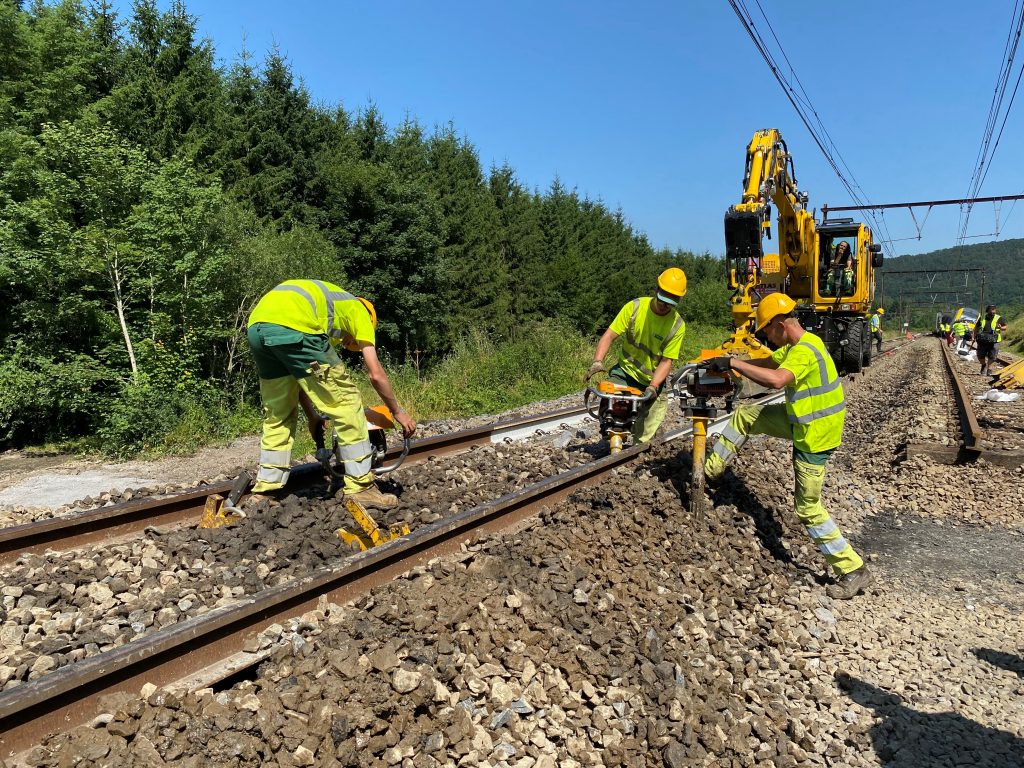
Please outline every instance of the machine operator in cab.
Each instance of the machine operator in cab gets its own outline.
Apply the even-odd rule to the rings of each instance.
[[[282,488],[287,480],[300,400],[312,422],[321,414],[330,420],[337,435],[345,468],[344,493],[364,506],[386,509],[397,505],[397,496],[379,491],[371,465],[372,451],[361,395],[335,349],[336,344],[362,354],[370,382],[408,438],[416,430],[416,422],[400,406],[375,350],[376,311],[367,299],[350,294],[332,283],[316,280],[286,280],[263,296],[248,318],[248,339],[257,365],[264,416],[259,470],[253,492],[255,496]]]
[[[704,462],[706,477],[712,481],[720,477],[750,434],[763,434],[792,441],[795,479],[795,512],[837,577],[826,591],[833,599],[848,599],[865,590],[873,580],[863,560],[846,539],[821,502],[821,493],[828,459],[841,442],[845,416],[845,396],[836,368],[821,339],[803,328],[793,314],[795,302],[784,293],[773,293],[761,300],[756,311],[757,331],[764,334],[777,351],[770,357],[757,360],[742,360],[727,356],[715,358],[708,365],[709,369],[724,372],[731,370],[765,387],[785,390],[785,404],[739,406]]]
[[[585,377],[588,382],[595,374],[607,371],[609,380],[621,385],[633,387],[644,392],[649,398],[641,407],[632,430],[634,443],[644,443],[652,439],[667,414],[667,397],[664,386],[674,361],[678,359],[685,330],[685,323],[677,312],[677,305],[687,291],[687,281],[683,269],[672,267],[659,274],[655,296],[636,298],[625,304],[599,341],[594,354],[594,361]],[[603,362],[615,338],[623,336],[622,352],[619,362],[608,371]]]

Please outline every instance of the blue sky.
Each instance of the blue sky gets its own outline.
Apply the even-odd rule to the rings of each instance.
[[[276,42],[316,101],[356,111],[373,102],[393,127],[409,114],[428,128],[450,122],[475,145],[485,166],[508,161],[526,185],[545,189],[556,175],[568,186],[617,208],[656,245],[722,254],[722,213],[740,198],[745,148],[756,128],[779,127],[794,157],[797,178],[814,207],[851,202],[725,0],[614,2],[372,0],[332,2],[251,0],[186,0],[203,36],[210,37],[223,64],[230,64],[244,45],[259,58]],[[876,203],[963,197],[967,192],[1011,22],[1012,3],[902,0],[812,3],[760,0],[814,106],[869,200]],[[982,196],[1024,193],[1023,92],[1011,112]],[[918,253],[955,244],[959,208],[933,209],[921,238],[894,243],[895,254]],[[977,206],[971,216],[972,243],[994,239],[996,212],[990,204]],[[1024,236],[1024,203],[1002,205],[1001,239]],[[885,214],[892,239],[917,236],[911,217],[902,211]]]

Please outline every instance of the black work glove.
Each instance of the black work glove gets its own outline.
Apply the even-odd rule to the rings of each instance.
[[[710,371],[721,372],[729,372],[731,369],[731,364],[732,358],[729,356],[720,356],[710,360],[705,364],[705,368]]]

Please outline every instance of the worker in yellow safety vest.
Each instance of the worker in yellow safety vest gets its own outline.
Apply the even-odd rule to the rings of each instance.
[[[954,345],[959,345],[967,331],[967,325],[961,320],[957,320],[952,327],[952,336],[954,341]]]
[[[756,310],[756,330],[764,334],[777,351],[770,357],[757,360],[743,360],[727,356],[715,358],[708,363],[709,369],[723,372],[732,370],[765,387],[785,390],[785,404],[742,406],[736,410],[705,461],[706,478],[713,481],[721,476],[750,434],[763,434],[792,441],[795,478],[795,513],[837,576],[835,582],[828,587],[828,596],[837,599],[848,599],[865,590],[874,581],[861,557],[845,538],[820,501],[828,457],[840,446],[845,417],[845,396],[835,365],[821,338],[805,330],[793,314],[795,301],[783,293],[772,293],[761,300]]]
[[[975,324],[975,339],[977,350],[977,357],[981,365],[980,374],[989,375],[991,363],[997,358],[999,349],[998,345],[1002,340],[1001,332],[1007,329],[1007,323],[997,314],[995,305],[987,305],[986,310],[986,315]]]
[[[870,319],[870,330],[876,342],[876,348],[880,354],[882,350],[883,336],[881,329],[881,318],[885,313],[884,308],[878,307]]]
[[[372,385],[408,438],[416,430],[416,423],[399,404],[375,350],[376,311],[371,303],[329,282],[314,280],[286,280],[263,296],[248,318],[248,340],[258,368],[264,416],[259,470],[253,492],[256,497],[283,487],[288,479],[299,402],[314,421],[321,414],[333,424],[345,470],[343,485],[345,493],[365,507],[390,508],[397,504],[397,496],[383,493],[376,487],[371,463],[372,451],[361,395],[334,347],[338,345],[361,353]]]
[[[595,374],[607,371],[609,380],[644,391],[648,399],[640,408],[632,430],[633,440],[638,443],[645,443],[652,439],[667,413],[667,397],[664,386],[674,361],[678,359],[685,330],[685,323],[678,313],[677,308],[687,289],[686,275],[682,269],[673,266],[659,274],[655,296],[632,299],[624,305],[599,341],[594,354],[594,360],[585,378],[588,382]],[[619,362],[608,371],[603,362],[615,338],[623,336],[622,352]]]

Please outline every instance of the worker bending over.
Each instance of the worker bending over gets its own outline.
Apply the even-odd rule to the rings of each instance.
[[[396,495],[382,493],[376,486],[371,464],[372,450],[361,395],[334,348],[339,344],[352,351],[361,352],[372,386],[390,410],[407,438],[416,430],[416,423],[400,406],[375,350],[376,312],[370,301],[353,295],[331,283],[315,280],[289,280],[271,290],[259,300],[248,319],[248,339],[257,365],[264,414],[259,472],[253,494],[260,494],[282,488],[288,479],[300,394],[308,398],[316,412],[330,420],[337,435],[345,471],[344,492],[364,506],[385,509],[398,504]]]
[[[653,297],[636,298],[625,304],[599,341],[594,354],[594,361],[585,377],[588,382],[597,373],[606,371],[603,361],[616,337],[623,335],[622,353],[619,362],[607,372],[610,381],[642,390],[648,398],[640,408],[632,430],[633,439],[637,444],[650,441],[663,421],[667,412],[667,395],[664,391],[664,386],[674,361],[678,359],[686,325],[675,309],[688,288],[686,277],[682,269],[673,267],[662,272],[658,279],[658,289]]]
[[[822,504],[821,495],[828,458],[840,444],[845,417],[845,399],[841,382],[831,357],[820,338],[804,329],[793,315],[795,302],[785,294],[773,293],[761,300],[756,311],[757,327],[777,350],[771,357],[752,361],[725,356],[713,359],[708,368],[722,372],[732,370],[765,387],[785,390],[785,404],[739,406],[704,463],[706,476],[712,480],[718,478],[751,434],[764,434],[792,441],[795,478],[795,512],[837,576],[836,582],[828,587],[827,594],[834,599],[850,599],[872,583],[872,577],[862,559],[845,538]]]
[[[881,353],[882,350],[883,336],[881,329],[881,316],[885,314],[884,308],[878,307],[870,319],[870,329],[876,343],[877,352]],[[870,340],[868,349],[870,349]]]

